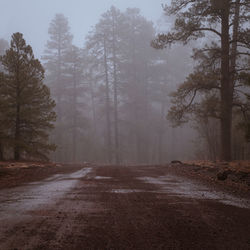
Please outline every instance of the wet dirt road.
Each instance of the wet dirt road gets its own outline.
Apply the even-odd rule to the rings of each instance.
[[[0,250],[17,249],[106,249],[236,249],[250,249],[250,202],[247,198],[241,199],[179,176],[169,173],[164,167],[121,167],[102,166],[86,168],[71,174],[54,175],[46,180],[0,191]]]

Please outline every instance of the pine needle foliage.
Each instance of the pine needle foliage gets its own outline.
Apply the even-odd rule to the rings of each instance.
[[[24,158],[31,158],[48,159],[48,154],[51,150],[55,150],[55,145],[49,143],[49,130],[53,129],[53,123],[56,119],[56,115],[54,111],[55,103],[51,98],[49,88],[43,83],[44,77],[44,70],[39,60],[35,59],[31,46],[27,45],[21,33],[13,33],[10,47],[0,59],[4,69],[1,74],[0,95],[0,118],[1,120],[0,133],[4,139],[4,144],[13,151],[15,161]]]

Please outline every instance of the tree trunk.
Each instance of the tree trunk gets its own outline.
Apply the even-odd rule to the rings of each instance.
[[[106,38],[105,36],[104,39],[104,59],[105,77],[105,86],[106,104],[106,127],[107,131],[106,138],[106,145],[107,153],[108,163],[111,163],[112,161],[112,157],[111,146],[112,148],[111,139],[111,131],[110,112],[110,98],[109,93],[110,95],[109,84],[108,70],[107,57]]]
[[[57,60],[58,58],[57,67],[57,71],[55,91],[56,105],[56,111],[57,115],[56,126],[55,134],[56,138],[56,144],[58,145],[55,154],[55,161],[60,161],[60,162],[64,161],[63,158],[64,157],[65,159],[65,156],[62,151],[63,140],[62,139],[62,134],[63,132],[61,128],[62,124],[62,106],[61,108],[62,102],[62,88],[61,83],[62,85],[61,68],[61,48],[58,48],[57,51]]]
[[[230,83],[232,87],[232,97],[233,99],[233,94],[235,83],[236,64],[237,54],[237,47],[238,41],[237,43],[238,38],[239,22],[240,4],[240,0],[236,0],[235,5],[235,10],[233,22],[233,26],[232,45],[231,49],[230,68]],[[240,155],[241,154],[238,153],[234,154],[233,159],[240,159]],[[237,145],[235,145],[234,148],[237,148]],[[233,144],[236,142],[232,143]]]
[[[93,129],[91,135],[91,139],[94,143],[91,148],[91,159],[92,161],[96,161],[97,159],[99,156],[99,150],[98,152],[98,156],[97,158],[97,151],[96,153],[97,148],[95,147],[97,139],[97,124],[96,111],[95,96],[94,92],[94,88],[93,84],[96,85],[96,84],[95,80],[91,79],[93,78],[91,77],[89,81],[90,92],[91,96],[91,101],[92,117]],[[92,70],[90,74],[92,76]],[[94,83],[92,82],[94,81]]]
[[[72,157],[74,164],[76,161],[76,147],[77,131],[76,132],[77,124],[77,91],[76,84],[77,86],[76,77],[75,67],[74,69],[74,73],[73,80],[74,84],[73,89],[73,132],[72,139],[73,147]]]
[[[16,119],[15,134],[15,138],[14,155],[14,160],[19,161],[20,159],[20,144],[19,146],[20,140],[20,107],[19,103],[17,103],[16,110]],[[19,97],[19,94],[18,95]]]
[[[112,17],[112,44],[113,62],[113,74],[114,80],[113,78],[114,96],[114,131],[115,149],[115,162],[118,166],[120,163],[120,152],[119,137],[118,118],[118,102],[117,83],[117,72],[116,57],[115,30],[115,25],[114,14]]]
[[[221,10],[221,20],[222,18],[221,27],[221,35],[222,33],[221,42],[221,51],[222,55],[221,60],[221,160],[227,161],[231,161],[231,138],[232,116],[232,97],[233,99],[232,93],[233,93],[232,89],[232,85],[230,79],[230,68],[229,61],[230,63],[229,50],[229,1],[225,1],[224,9]]]
[[[16,95],[16,113],[15,122],[15,126],[14,143],[15,141],[14,150],[14,160],[19,161],[20,159],[20,90],[19,73],[19,69],[17,69],[16,75],[17,73],[16,82],[17,80]]]
[[[235,10],[233,24],[233,35],[231,52],[230,69],[231,83],[232,87],[234,87],[235,79],[235,71],[237,55],[237,47],[238,41],[237,43],[238,38],[239,24],[240,0],[236,0],[235,5]],[[232,89],[233,91],[233,88]]]
[[[161,164],[163,163],[163,146],[164,130],[165,117],[165,104],[164,95],[163,97],[164,92],[162,90],[162,98],[161,105],[160,122],[159,126],[158,141],[158,163]]]
[[[3,144],[4,143],[0,142],[0,159],[1,161],[4,160],[4,149]]]
[[[94,127],[93,132],[94,132],[93,136],[95,136],[97,131],[97,127],[96,120],[97,122],[96,115],[96,108],[95,99],[94,88],[92,80],[92,78],[89,82],[90,87],[91,101],[92,113],[93,129]],[[96,82],[94,82],[94,85],[96,85]],[[92,71],[91,74],[92,76]]]
[[[144,125],[142,129],[143,147],[143,160],[145,164],[150,164],[149,154],[151,142],[150,144],[150,138],[151,134],[149,132],[150,128],[149,121],[150,104],[149,103],[149,91],[148,70],[148,66],[146,62],[144,65],[144,67],[145,73],[142,82],[143,94],[143,98],[142,102],[143,104],[142,109],[143,107],[143,115]]]

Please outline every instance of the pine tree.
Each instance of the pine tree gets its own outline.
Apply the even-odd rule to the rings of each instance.
[[[66,90],[68,83],[68,79],[66,73],[66,65],[65,58],[72,45],[72,36],[70,33],[70,29],[67,18],[62,14],[56,14],[54,19],[51,21],[48,32],[49,34],[49,39],[47,43],[43,58],[46,71],[46,84],[50,87],[53,98],[55,98],[56,104],[57,121],[55,125],[55,130],[53,136],[55,141],[58,146],[55,155],[55,160],[60,161],[66,161],[66,154],[68,150],[65,147],[66,143],[65,134],[62,132],[66,130],[65,129],[64,125],[66,105],[65,98],[66,100]]]
[[[35,59],[31,46],[26,44],[21,33],[14,33],[12,37],[10,49],[7,50],[5,54],[1,56],[0,60],[4,68],[1,81],[1,103],[0,108],[1,116],[1,130],[4,129],[4,133],[8,144],[14,151],[14,159],[19,161],[22,157],[48,159],[47,155],[50,151],[55,149],[55,145],[49,143],[48,141],[49,137],[48,130],[52,129],[56,116],[53,110],[55,103],[50,96],[50,92],[47,86],[43,84],[44,74],[44,70],[39,60]]]
[[[191,40],[195,40],[201,38],[206,37],[208,33],[213,34],[213,42],[203,49],[206,52],[210,51],[210,61],[212,65],[215,60],[219,60],[219,85],[215,86],[219,91],[219,108],[221,152],[220,158],[227,161],[231,160],[231,147],[232,121],[235,89],[237,77],[237,71],[242,70],[241,63],[244,59],[244,57],[249,56],[249,29],[247,25],[249,21],[249,5],[246,0],[238,0],[234,1],[228,0],[213,1],[207,0],[192,1],[184,0],[173,0],[170,6],[165,7],[166,14],[177,16],[175,23],[174,29],[166,34],[160,34],[152,44],[155,48],[163,48],[178,42],[187,43]],[[237,66],[237,58],[239,62]],[[192,104],[195,97],[191,101]]]
[[[92,33],[87,38],[87,47],[90,53],[95,56],[97,60],[96,62],[99,66],[101,68],[100,77],[105,86],[105,107],[106,129],[105,138],[106,144],[106,148],[107,162],[111,163],[113,156],[112,151],[114,151],[115,162],[119,165],[120,159],[118,121],[118,75],[117,62],[118,46],[117,42],[118,30],[118,24],[121,20],[121,15],[120,11],[113,7],[111,9],[104,13],[102,17]],[[114,120],[114,144],[112,141],[112,120]],[[111,96],[112,92],[112,86],[113,88],[113,101],[114,105],[112,107],[112,100]],[[112,110],[114,115],[112,118]]]
[[[149,21],[140,14],[140,10],[135,8],[127,9],[124,14],[125,24],[125,28],[121,29],[125,32],[122,35],[123,39],[121,67],[122,69],[122,82],[125,82],[122,86],[123,90],[122,96],[124,101],[121,105],[125,113],[120,115],[122,120],[125,120],[124,115],[129,120],[128,124],[130,129],[127,136],[131,142],[125,146],[127,151],[135,152],[135,161],[142,163],[149,163],[151,156],[150,142],[152,137],[151,128],[152,117],[150,117],[152,107],[150,97],[155,91],[157,87],[156,83],[153,84],[153,78],[154,71],[152,66],[157,58],[156,55],[160,54],[149,46],[149,42],[155,34],[152,22]],[[131,147],[131,145],[135,145],[135,147]]]
[[[166,58],[159,52],[150,47],[150,41],[155,34],[155,31],[152,23],[140,15],[139,9],[129,9],[123,13],[113,7],[104,13],[95,28],[87,38],[87,46],[86,50],[92,60],[88,58],[89,75],[92,79],[87,80],[95,85],[96,97],[93,120],[102,121],[95,125],[100,136],[94,140],[101,140],[99,144],[104,145],[104,150],[106,157],[106,162],[120,164],[123,160],[132,162],[149,163],[153,157],[157,154],[155,144],[155,136],[161,140],[163,133],[155,135],[156,121],[160,115],[160,121],[162,124],[165,117],[163,107],[159,115],[157,111],[153,113],[153,105],[156,106],[154,101],[150,98],[157,93],[155,93],[163,73],[165,79],[166,73]],[[159,151],[163,151],[163,139],[159,147]],[[159,73],[159,63],[164,70]],[[164,154],[159,155],[159,159]],[[101,135],[105,135],[104,139]]]
[[[82,153],[78,150],[82,148],[78,145],[81,140],[78,140],[83,137],[82,132],[84,129],[86,123],[83,115],[84,103],[83,97],[85,93],[84,87],[82,83],[83,77],[83,67],[82,50],[75,46],[72,46],[67,52],[65,56],[65,60],[66,66],[64,72],[67,77],[67,84],[65,87],[65,91],[67,91],[67,98],[65,101],[66,105],[65,106],[65,116],[64,114],[65,120],[64,125],[70,133],[69,137],[67,137],[68,144],[72,145],[69,150],[68,148],[70,161],[73,162],[79,161],[80,154],[77,152]]]
[[[5,130],[1,123],[0,125],[0,160],[3,160],[4,158],[4,140],[6,136]],[[4,81],[3,68],[3,66],[0,62],[0,99],[0,107],[1,109],[1,104],[5,97],[3,96],[2,95],[1,89],[3,85]],[[0,39],[0,56],[4,54],[7,49],[9,45],[7,41],[3,39]],[[1,116],[0,119],[2,119]]]
[[[0,55],[3,55],[5,52],[7,48],[8,50],[9,45],[7,41],[4,39],[0,39]]]

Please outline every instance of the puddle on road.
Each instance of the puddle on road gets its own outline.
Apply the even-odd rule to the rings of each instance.
[[[146,192],[142,190],[132,189],[114,189],[109,192],[113,193],[117,193],[124,194],[131,193]]]
[[[26,211],[34,209],[57,199],[61,197],[68,191],[73,188],[78,180],[86,175],[91,172],[91,168],[86,168],[70,174],[58,174],[46,179],[43,181],[30,183],[24,186],[3,190],[0,193],[0,218],[4,214],[5,219],[7,214],[11,216],[26,212]]]
[[[200,199],[215,200],[224,204],[238,207],[243,208],[250,208],[250,200],[238,198],[232,195],[226,194],[222,192],[213,191],[207,187],[194,183],[189,180],[179,177],[172,175],[165,176],[161,176],[157,178],[151,177],[139,177],[138,179],[148,183],[160,186],[160,190],[152,192],[162,193],[166,193],[183,197],[191,198],[196,199]]]
[[[96,176],[95,179],[98,180],[107,180],[112,179],[112,177],[102,176]]]

